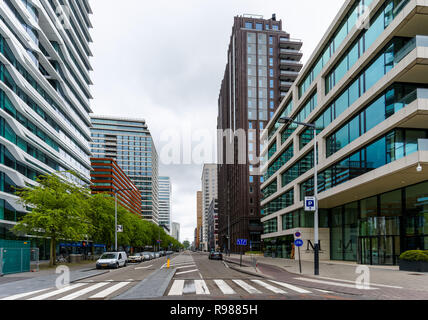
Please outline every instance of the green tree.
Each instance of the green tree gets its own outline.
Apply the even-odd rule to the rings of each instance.
[[[86,240],[92,232],[92,226],[86,214],[89,208],[88,201],[90,194],[88,189],[73,184],[56,174],[41,175],[37,179],[38,185],[19,189],[16,193],[20,198],[20,202],[30,210],[23,218],[12,230],[16,233],[22,233],[50,238],[51,242],[50,247],[50,266],[56,265],[56,245],[59,240],[75,241]]]
[[[184,249],[188,250],[186,249],[190,248],[190,242],[187,240],[186,239],[183,243]]]

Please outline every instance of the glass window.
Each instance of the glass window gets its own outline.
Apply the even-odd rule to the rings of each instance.
[[[250,29],[254,28],[253,27],[253,24],[250,22],[246,22],[245,24],[245,28]]]
[[[385,101],[384,96],[382,96],[378,99],[368,107],[365,111],[365,121],[366,125],[365,132],[366,132],[373,128],[384,120],[385,120]]]
[[[345,111],[348,107],[348,92],[347,90],[336,100],[335,105],[335,116],[336,118]]]
[[[367,166],[368,169],[375,169],[380,167],[386,164],[386,141],[385,136],[374,143],[370,145],[366,148]]]
[[[259,23],[256,23],[256,30],[263,30],[263,24]]]
[[[385,74],[384,55],[382,55],[375,60],[365,72],[365,84],[364,93],[368,90]]]
[[[383,193],[380,197],[380,214],[383,216],[399,216],[401,215],[402,207],[402,202],[401,195],[402,197],[401,189],[399,190],[394,191],[384,194]]]

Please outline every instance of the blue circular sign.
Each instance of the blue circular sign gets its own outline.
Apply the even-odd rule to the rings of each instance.
[[[300,232],[296,232],[295,235],[297,238],[301,237],[301,233]]]
[[[295,242],[294,242],[297,247],[299,247],[303,246],[304,242],[302,241],[304,240],[299,239],[295,240]]]

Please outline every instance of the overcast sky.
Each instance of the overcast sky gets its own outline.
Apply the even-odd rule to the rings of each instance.
[[[262,0],[155,0],[91,0],[93,10],[92,21],[94,27],[91,32],[94,42],[92,46],[93,54],[92,63],[94,70],[92,77],[94,83],[92,107],[95,114],[144,118],[152,134],[160,159],[160,175],[170,176],[172,181],[172,221],[180,223],[181,227],[180,241],[193,241],[196,224],[196,192],[201,189],[202,164],[187,161],[191,155],[186,148],[191,139],[186,130],[197,135],[198,130],[211,130],[213,140],[217,123],[217,103],[221,81],[223,77],[227,58],[227,52],[234,16],[246,14],[259,14],[268,20],[274,12],[283,22],[283,29],[292,37],[303,41],[303,62],[306,62],[343,4],[344,0]],[[174,151],[181,151],[178,159],[187,164],[169,164],[164,152],[171,144],[177,147]],[[215,142],[206,139],[200,141],[215,153]]]

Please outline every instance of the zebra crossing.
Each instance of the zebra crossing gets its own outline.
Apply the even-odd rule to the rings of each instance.
[[[172,282],[170,289],[166,291],[166,296],[200,295],[220,295],[229,296],[245,294],[255,295],[272,294],[284,295],[291,294],[312,294],[313,292],[303,288],[298,287],[294,285],[272,280],[246,279],[231,279],[189,280],[177,279]]]
[[[91,282],[83,282],[71,284],[59,289],[55,287],[32,291],[13,295],[2,298],[0,300],[8,301],[17,300],[71,300],[102,300],[111,297],[120,290],[125,288],[125,290],[129,288],[132,282],[130,281],[113,282],[112,279],[97,283]]]

